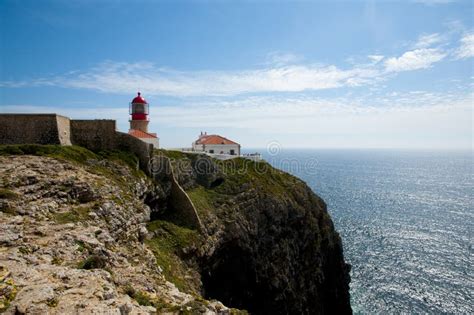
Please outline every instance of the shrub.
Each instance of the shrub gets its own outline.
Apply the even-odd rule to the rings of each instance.
[[[104,257],[96,255],[91,255],[86,259],[78,264],[78,268],[80,269],[84,269],[88,270],[93,269],[101,269],[105,267],[106,265],[106,260]]]
[[[0,188],[0,199],[6,199],[13,200],[18,199],[18,194],[13,191],[4,188]]]

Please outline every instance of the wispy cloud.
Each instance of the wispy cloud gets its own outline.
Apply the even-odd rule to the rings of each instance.
[[[271,52],[267,54],[265,63],[268,65],[275,65],[280,66],[298,63],[304,59],[302,56],[292,53],[285,53],[277,51],[273,52]]]
[[[346,70],[332,65],[327,66],[313,65],[294,65],[270,67],[255,70],[233,71],[179,71],[163,68],[159,68],[149,63],[121,63],[107,62],[87,71],[45,80],[30,82],[35,86],[43,84],[73,88],[89,89],[112,93],[132,93],[139,88],[147,91],[147,94],[179,96],[218,96],[266,92],[296,92],[308,90],[317,90],[347,86],[356,86],[378,76],[378,70],[359,67]],[[2,86],[11,87],[25,86],[28,82],[2,82]]]
[[[448,55],[439,49],[433,48],[422,48],[406,52],[399,57],[388,58],[385,62],[386,70],[390,72],[396,72],[409,71],[428,68],[435,63],[440,61]]]
[[[443,41],[444,37],[438,33],[435,33],[431,34],[421,35],[416,43],[415,42],[414,48],[426,48],[431,47],[435,44],[437,44]]]
[[[259,68],[235,71],[180,71],[158,66],[149,62],[140,62],[132,63],[107,61],[93,68],[82,71],[76,71],[54,77],[25,80],[0,82],[0,87],[53,86],[69,88],[95,90],[108,93],[127,94],[133,93],[138,89],[144,90],[149,95],[164,95],[176,97],[205,96],[227,96],[279,92],[302,92],[377,84],[399,72],[426,69],[443,60],[449,55],[462,59],[474,56],[474,34],[469,32],[460,39],[461,46],[457,48],[447,48],[447,36],[438,33],[421,35],[416,42],[411,45],[411,49],[398,56],[387,57],[381,54],[368,55],[369,62],[363,62],[346,67],[331,64],[303,63],[302,58],[294,54],[275,52],[268,55],[266,63]]]
[[[471,145],[472,137],[459,138],[459,135],[469,135],[472,123],[472,92],[459,95],[456,91],[441,93],[422,91],[413,91],[405,93],[387,93],[373,96],[325,98],[310,96],[279,97],[271,96],[248,96],[230,100],[225,97],[217,97],[197,102],[186,103],[181,106],[161,106],[151,114],[152,129],[159,131],[161,128],[200,129],[211,131],[226,128],[240,129],[252,134],[259,134],[262,140],[267,135],[288,138],[279,138],[283,146],[346,146],[351,142],[353,146],[396,147],[406,147],[408,144],[416,147],[442,146],[465,147]],[[82,109],[72,108],[7,105],[1,110],[19,112],[57,112],[73,118],[92,118],[105,117],[117,119],[123,130],[127,128],[127,108],[94,107]],[[245,142],[248,145],[265,145],[248,138]],[[345,135],[340,143],[334,142],[338,135]],[[369,135],[377,133],[376,142]],[[191,139],[186,138],[181,145],[186,145]],[[447,143],[445,139],[457,139],[455,143],[451,140]],[[331,139],[332,143],[325,142],[324,138]],[[436,135],[429,139],[425,135]],[[299,134],[306,137],[294,137]]]
[[[382,55],[369,55],[368,57],[373,63],[377,63],[384,59],[384,56]]]
[[[392,57],[385,60],[385,69],[389,72],[395,72],[410,71],[429,68],[434,64],[444,59],[449,53],[440,46],[446,38],[442,35],[438,33],[431,34],[426,34],[419,36],[418,40],[412,45],[412,49],[403,53],[400,57]]]
[[[461,44],[459,48],[456,50],[455,55],[458,59],[463,59],[467,58],[474,57],[474,33],[468,33],[463,36],[460,41]]]

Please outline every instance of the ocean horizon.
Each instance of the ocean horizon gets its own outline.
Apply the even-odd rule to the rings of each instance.
[[[343,149],[290,149],[270,148],[266,149],[247,149],[245,153],[260,152],[265,160],[273,166],[288,172],[304,180],[326,203],[335,225],[342,238],[346,260],[352,265],[350,287],[352,308],[355,314],[376,313],[473,313],[474,274],[471,265],[472,261],[473,199],[474,186],[473,157],[471,151],[457,150]]]

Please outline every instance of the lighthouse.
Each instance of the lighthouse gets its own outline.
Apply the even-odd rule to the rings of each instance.
[[[142,97],[139,91],[136,96],[129,105],[130,123],[130,127],[129,134],[145,142],[153,144],[157,149],[159,146],[159,139],[155,133],[151,133],[148,131],[149,119],[148,117],[149,113],[149,105],[147,101]]]
[[[130,126],[130,130],[139,130],[144,132],[148,132],[148,126],[149,122],[148,118],[149,110],[149,105],[143,97],[142,97],[140,91],[136,97],[132,101],[129,106],[129,114],[131,115]]]

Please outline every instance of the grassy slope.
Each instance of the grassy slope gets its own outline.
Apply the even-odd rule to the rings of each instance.
[[[197,299],[191,307],[199,307],[199,303],[208,303],[199,296],[199,276],[179,258],[186,247],[197,246],[203,240],[197,231],[178,226],[170,222],[160,220],[156,220],[149,223],[147,229],[154,232],[156,236],[145,242],[153,252],[157,260],[157,264],[162,268],[165,278],[176,285],[180,290],[194,295]],[[85,167],[89,172],[103,176],[121,186],[128,184],[127,179],[116,175],[110,168],[93,163],[88,163],[88,160],[111,160],[129,168],[134,176],[146,176],[143,172],[137,169],[138,159],[133,155],[127,152],[115,151],[104,151],[96,153],[79,146],[39,145],[0,145],[0,156],[19,155],[28,155],[43,156],[71,162]],[[163,311],[173,311],[182,314],[190,314],[194,312],[176,306],[168,305],[160,300],[152,299],[144,292],[136,291],[131,287],[126,290],[129,295],[143,305],[152,305]],[[85,220],[90,209],[86,207],[71,207],[71,211],[54,214],[53,220],[58,224],[63,224]],[[0,199],[14,199],[19,197],[7,187],[0,187]],[[78,268],[84,268],[86,261],[78,265]],[[183,158],[178,154],[174,154],[175,158]],[[233,309],[233,313],[239,313],[239,311]],[[123,196],[128,198],[133,196]]]

